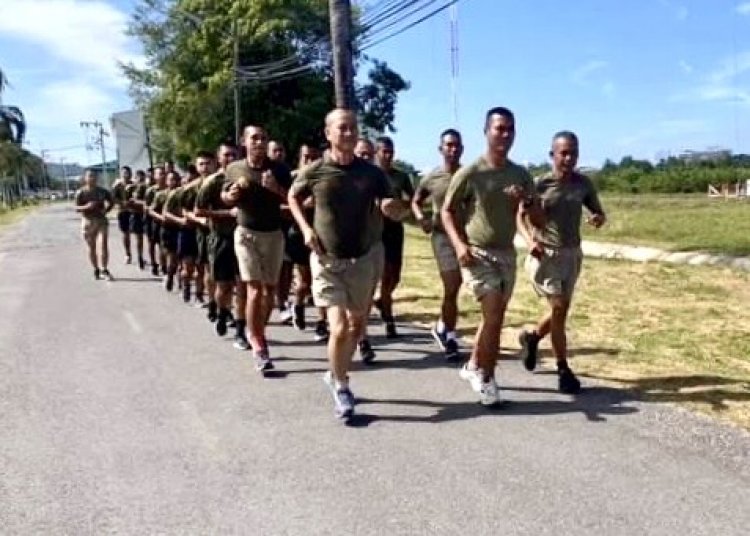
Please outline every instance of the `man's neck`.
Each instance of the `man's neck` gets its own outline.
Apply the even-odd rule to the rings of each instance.
[[[556,180],[560,182],[564,182],[568,181],[572,178],[573,174],[573,172],[564,172],[556,169],[554,170],[553,171],[553,175]]]
[[[333,147],[329,150],[329,158],[334,162],[341,165],[347,165],[351,164],[354,160],[355,156],[353,151],[342,151]]]
[[[507,155],[502,154],[498,154],[489,150],[485,155],[485,159],[490,166],[494,168],[501,168],[505,167],[508,161]]]
[[[250,167],[255,168],[261,168],[264,163],[266,158],[265,155],[259,156],[248,155],[246,160]]]
[[[460,162],[450,162],[444,161],[442,168],[443,171],[453,174],[454,173],[458,170],[460,166]]]

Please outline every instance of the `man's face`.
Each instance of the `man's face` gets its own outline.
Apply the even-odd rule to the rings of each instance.
[[[457,165],[460,161],[463,151],[463,146],[460,138],[452,134],[447,134],[442,139],[439,150],[445,162],[450,165]]]
[[[167,175],[167,186],[169,189],[173,189],[179,186],[180,182],[180,179],[176,172],[169,172]]]
[[[229,146],[222,145],[219,149],[217,154],[218,162],[220,168],[226,168],[229,164],[235,160],[236,156],[236,152],[234,148]]]
[[[129,182],[131,181],[132,177],[132,172],[130,169],[126,168],[122,168],[121,171],[121,177],[124,181]]]
[[[300,150],[299,161],[299,166],[302,167],[308,165],[313,162],[319,158],[318,151],[314,148],[310,147],[306,145],[303,145]]]
[[[345,152],[353,152],[358,138],[358,130],[356,118],[352,112],[338,111],[330,117],[325,129],[326,137],[332,148]]]
[[[165,162],[164,167],[165,173],[170,173],[174,171],[175,169],[174,162],[170,161],[166,161],[168,162]]]
[[[97,174],[91,171],[87,171],[84,177],[84,183],[88,188],[92,188],[96,187],[97,183]]]
[[[368,162],[372,162],[374,158],[374,149],[371,143],[363,140],[359,140],[357,144],[354,151],[356,156]]]
[[[554,169],[564,175],[570,175],[575,169],[577,163],[579,152],[577,143],[565,137],[560,137],[553,140],[551,155]]]
[[[286,156],[284,147],[280,143],[275,141],[268,142],[268,158],[276,162],[283,162]]]
[[[394,148],[391,144],[385,143],[378,143],[376,151],[376,158],[379,165],[385,169],[390,169],[394,158]]]
[[[165,173],[163,169],[161,168],[156,168],[154,171],[154,177],[157,185],[161,186],[162,188],[165,184]]]
[[[144,184],[146,181],[146,174],[141,172],[140,173],[136,173],[136,179],[139,184]]]
[[[250,126],[245,129],[243,141],[248,156],[259,158],[265,156],[268,150],[268,139],[265,132],[262,128]]]
[[[491,116],[486,128],[485,133],[489,149],[493,152],[505,156],[509,153],[514,141],[515,135],[515,126],[513,120],[503,115],[495,114]]]
[[[212,160],[208,158],[204,157],[198,157],[195,162],[196,169],[197,169],[199,176],[204,177],[208,176],[212,171]]]

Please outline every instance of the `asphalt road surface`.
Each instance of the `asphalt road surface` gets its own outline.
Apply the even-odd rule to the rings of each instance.
[[[427,332],[403,327],[404,338],[395,343],[384,340],[379,324],[372,329],[379,356],[377,366],[352,373],[352,389],[359,399],[358,416],[348,427],[333,418],[331,398],[320,377],[326,366],[323,347],[313,342],[311,333],[271,327],[272,351],[280,371],[276,378],[263,379],[253,371],[249,353],[238,352],[214,334],[202,311],[185,305],[135,266],[125,266],[116,226],[111,227],[112,270],[117,282],[94,281],[85,257],[77,218],[68,204],[42,209],[0,234],[0,534],[249,534],[254,535],[371,534],[746,535],[750,526],[750,435],[670,406],[639,402],[626,392],[594,385],[578,398],[557,394],[554,374],[527,374],[517,361],[503,360],[498,377],[510,402],[504,409],[489,411],[479,406],[473,393],[442,360]]]

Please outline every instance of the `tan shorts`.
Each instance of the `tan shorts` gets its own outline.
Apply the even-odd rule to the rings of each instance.
[[[458,271],[460,267],[454,248],[447,234],[440,232],[433,232],[431,236],[431,242],[434,255],[440,273]]]
[[[108,219],[104,218],[98,218],[94,219],[82,219],[82,233],[84,240],[89,241],[94,240],[101,234],[106,235],[108,232]]]
[[[284,238],[281,230],[266,232],[255,231],[239,226],[235,230],[234,240],[235,252],[237,258],[240,277],[243,282],[261,282],[268,285],[277,285],[283,260],[284,246]]]
[[[541,297],[562,296],[568,299],[572,298],[577,280],[581,271],[583,255],[580,248],[572,248],[550,249],[545,248],[545,255],[541,260],[529,255],[525,259],[525,269],[530,278],[535,292]]]
[[[364,314],[368,309],[374,288],[378,280],[378,273],[379,255],[382,265],[382,253],[379,254],[377,248],[371,248],[369,252],[362,256],[355,259],[338,259],[326,256],[319,256],[313,252],[310,257],[310,264],[312,276],[312,294],[317,307],[343,307],[352,311]]]
[[[468,267],[461,267],[462,277],[466,287],[472,291],[478,301],[490,292],[498,292],[502,294],[506,301],[510,300],[514,287],[516,275],[516,255],[515,250],[507,250],[485,249],[488,254],[492,256],[493,260],[478,258],[475,263]]]

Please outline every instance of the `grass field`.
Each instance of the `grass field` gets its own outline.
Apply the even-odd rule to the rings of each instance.
[[[26,205],[18,207],[12,210],[0,207],[0,228],[18,220],[41,205],[36,204],[31,205]]]
[[[569,338],[574,367],[583,377],[614,382],[639,392],[648,399],[681,404],[750,429],[750,275],[719,268],[636,263],[586,259],[570,319]],[[437,273],[427,237],[414,228],[408,228],[404,273],[395,308],[401,320],[423,323],[433,322],[439,310],[440,288],[436,283]],[[511,303],[502,340],[504,354],[510,359],[518,350],[517,333],[523,326],[532,324],[543,311],[543,304],[533,293],[523,270],[519,269],[516,290]],[[472,337],[478,318],[478,308],[470,296],[462,290],[460,327],[463,335]],[[501,366],[522,366],[516,362],[504,362]],[[553,367],[547,352],[546,364]]]
[[[750,255],[750,200],[724,199],[711,199],[704,195],[603,195],[602,201],[609,220],[606,226],[598,231],[584,225],[585,239],[641,245],[651,245],[670,250],[701,250],[738,255]]]

